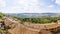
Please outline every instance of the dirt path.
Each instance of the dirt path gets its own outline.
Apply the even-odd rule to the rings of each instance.
[[[20,22],[15,20],[13,18],[6,17],[5,22],[7,24],[11,26],[11,29],[8,30],[9,33],[11,33],[11,34],[39,34],[39,33],[41,29],[51,29],[52,28],[60,27],[60,24],[56,24],[56,23],[55,24],[39,24],[38,26],[37,24],[32,24],[28,26],[28,25],[23,25],[23,24],[20,24]],[[35,28],[39,26],[39,28]],[[10,24],[10,23],[13,23],[13,24]],[[36,27],[33,26],[36,26]],[[13,24],[15,24],[13,25]],[[15,27],[13,28],[13,27]],[[32,27],[31,26],[32,26]]]
[[[6,18],[6,22],[7,21],[11,22],[15,24],[15,28],[9,29],[8,31],[12,34],[29,34],[27,33],[34,34],[38,34],[38,31],[41,31],[39,30],[27,27],[25,25],[21,24],[17,21],[16,21],[11,18]]]

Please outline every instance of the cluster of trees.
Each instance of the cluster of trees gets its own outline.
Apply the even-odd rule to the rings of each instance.
[[[26,22],[37,23],[43,23],[41,24],[48,23],[55,22],[56,24],[57,20],[60,20],[60,15],[59,17],[55,17],[45,16],[47,17],[35,18],[24,18],[14,17],[16,18],[22,21],[22,22]]]

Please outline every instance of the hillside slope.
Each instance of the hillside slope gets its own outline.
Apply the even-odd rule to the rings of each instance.
[[[60,24],[59,23],[55,23],[55,24],[42,24],[42,25],[40,24],[41,26],[43,26],[44,28],[41,28],[41,27],[40,28],[36,28],[36,27],[34,28],[34,26],[37,26],[35,24],[31,27],[29,24],[28,25],[25,25],[25,24],[20,24],[21,22],[15,19],[12,18],[10,17],[6,17],[4,21],[5,22],[6,26],[9,26],[10,28],[8,29],[8,33],[10,33],[10,34],[41,34],[42,33],[42,34],[52,34],[52,32],[50,31],[57,32],[59,30],[60,31]],[[51,27],[52,25],[53,27]],[[32,24],[31,24],[32,25]],[[29,25],[29,26],[28,25]],[[56,25],[56,26],[55,26]],[[43,33],[44,32],[44,33]]]
[[[38,32],[34,32],[34,31],[33,32],[32,31],[30,31],[30,29],[28,29],[28,27],[25,27],[25,26],[19,23],[20,23],[10,18],[8,18],[5,20],[5,24],[8,26],[12,28],[8,29],[8,32],[10,32],[11,34],[27,34],[30,33],[30,34],[38,34]],[[10,21],[10,24],[9,24]],[[12,23],[14,23],[12,24]],[[13,25],[14,24],[14,25]],[[32,33],[31,32],[32,32]]]

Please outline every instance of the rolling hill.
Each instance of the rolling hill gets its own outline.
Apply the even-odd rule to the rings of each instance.
[[[37,17],[38,18],[46,16],[55,17],[56,17],[60,16],[60,13],[6,13],[6,15],[17,16],[17,17],[26,18],[33,18]]]

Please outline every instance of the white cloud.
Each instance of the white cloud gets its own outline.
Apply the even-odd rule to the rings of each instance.
[[[27,6],[31,5],[35,5],[39,2],[36,2],[39,0],[20,0],[17,2],[21,5]]]
[[[45,7],[42,7],[40,6],[45,5],[40,3],[40,5],[38,7],[39,2],[38,4],[38,0],[17,0],[19,1],[16,0],[16,2],[21,6],[15,6],[6,8],[2,10],[4,13],[36,13],[49,12],[54,12],[55,11],[53,7],[53,5],[50,5],[50,6],[43,8]]]
[[[0,7],[5,7],[6,6],[6,2],[4,0],[0,0]]]
[[[55,0],[51,0],[53,1]]]
[[[20,7],[12,7],[4,9],[5,11],[5,13],[18,13],[23,11],[24,9]]]
[[[56,3],[60,5],[60,0],[56,0]]]
[[[51,8],[55,7],[55,5],[50,5],[47,7]]]
[[[55,12],[53,11],[57,12],[52,8],[48,8],[50,7],[44,8],[36,6],[32,7],[34,6],[29,6],[31,7],[22,7],[24,8],[20,7],[13,7],[7,8],[3,10],[2,11],[6,13],[36,13],[48,12]],[[9,11],[10,12],[8,12],[8,11]]]

